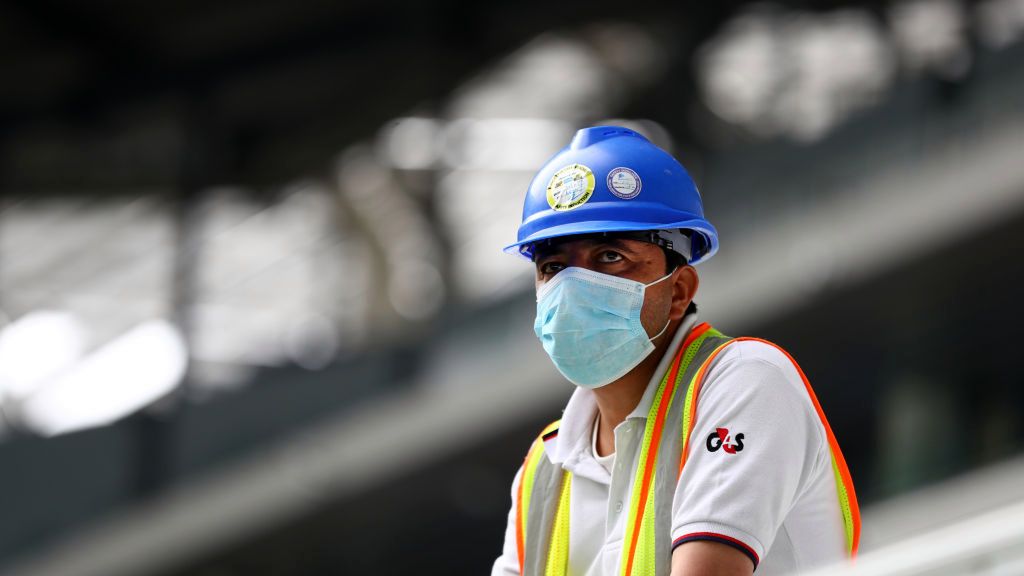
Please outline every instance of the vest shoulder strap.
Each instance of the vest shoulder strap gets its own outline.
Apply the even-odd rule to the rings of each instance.
[[[520,574],[540,574],[540,561],[546,559],[545,565],[560,560],[562,555],[567,563],[568,552],[568,513],[569,483],[562,480],[571,480],[569,473],[554,465],[545,455],[545,443],[558,435],[560,419],[546,426],[533,442],[524,461],[517,495],[516,518],[516,540]],[[550,542],[538,536],[533,528],[540,525],[552,525],[554,522],[550,549],[557,553],[552,555],[544,548]],[[551,494],[558,490],[559,496],[554,506],[544,498],[533,498],[534,494]],[[564,499],[564,514],[558,512]]]
[[[681,474],[688,457],[689,441],[696,422],[696,412],[700,393],[708,368],[717,356],[726,346],[735,342],[750,341],[760,342],[773,347],[781,352],[790,361],[803,382],[807,393],[825,430],[830,449],[832,465],[840,507],[843,517],[848,552],[851,557],[855,557],[859,546],[861,527],[860,512],[851,476],[840,447],[808,379],[793,357],[783,348],[769,341],[751,337],[741,337],[724,341],[707,357],[691,381],[686,392],[682,427],[683,437],[682,450],[677,477]]]
[[[705,323],[694,327],[680,346],[658,390],[647,421],[636,476],[633,482],[632,497],[624,537],[623,551],[619,571],[620,576],[645,575],[668,575],[671,569],[671,504],[675,491],[677,463],[681,449],[682,434],[677,427],[681,424],[686,387],[709,355],[719,346],[730,339]]]

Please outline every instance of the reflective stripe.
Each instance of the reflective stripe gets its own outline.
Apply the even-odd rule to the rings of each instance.
[[[527,512],[530,508],[530,503],[533,493],[533,489],[537,467],[540,460],[543,455],[543,437],[560,426],[560,419],[550,424],[545,428],[532,445],[524,462],[518,494],[516,514],[517,518],[516,525],[517,552],[521,575],[524,574],[525,558],[525,538],[527,530]]]
[[[627,547],[622,558],[620,574],[630,576],[635,570],[640,574],[655,574],[655,514],[654,499],[655,467],[666,415],[671,406],[680,377],[694,357],[711,329],[709,324],[703,323],[692,331],[660,384],[648,416],[636,474],[633,485],[630,510],[624,540]],[[668,402],[662,402],[667,396]]]
[[[554,525],[552,532],[550,548],[548,553],[545,571],[545,576],[560,576],[567,573],[569,548],[571,475],[568,471],[564,471]]]
[[[731,342],[736,340],[727,340],[714,349],[691,380],[688,386],[685,399],[681,430],[682,438],[682,452],[677,476],[677,480],[681,474],[689,453],[689,440],[696,421],[696,412],[700,393],[706,372],[715,357]],[[715,330],[714,335],[720,337],[724,336]]]
[[[706,371],[712,361],[725,346],[733,340],[726,340],[712,351],[701,365],[699,370],[694,374],[687,388],[684,403],[681,430],[681,454],[680,463],[677,475],[677,482],[689,453],[689,441],[696,419],[696,411],[700,392]],[[708,333],[703,337],[712,336],[719,338],[727,338],[715,329],[709,327]]]
[[[836,482],[837,492],[844,519],[844,525],[847,541],[847,550],[851,557],[856,556],[859,545],[860,529],[860,516],[855,494],[852,490],[847,491],[847,480],[843,474],[844,463],[840,465],[834,453],[831,458],[833,471]],[[850,494],[854,496],[851,504]]]

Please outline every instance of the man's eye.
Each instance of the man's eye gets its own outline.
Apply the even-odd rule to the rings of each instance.
[[[555,274],[564,268],[563,264],[556,262],[548,262],[541,265],[540,270],[542,274],[547,275],[551,275]]]
[[[623,257],[620,253],[613,251],[604,251],[598,255],[598,260],[603,263],[609,263],[621,261]]]

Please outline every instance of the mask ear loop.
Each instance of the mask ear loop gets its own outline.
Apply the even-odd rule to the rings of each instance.
[[[673,273],[679,269],[679,266],[677,266],[664,276],[650,283],[644,285],[645,289],[649,287],[659,283],[670,277]]]
[[[671,318],[669,318],[669,319],[659,333],[648,339],[652,342],[663,334],[664,334],[671,322]]]
[[[644,285],[646,291],[646,288],[657,284],[670,277],[673,273],[679,269],[678,265],[667,274],[661,278],[650,283]],[[663,334],[664,334],[668,327],[671,323],[671,318],[669,318],[665,325],[656,335],[648,338],[652,342]]]

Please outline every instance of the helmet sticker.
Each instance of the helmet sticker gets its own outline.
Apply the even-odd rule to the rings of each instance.
[[[592,195],[595,187],[595,178],[591,169],[581,164],[571,164],[560,169],[553,175],[547,187],[547,202],[554,211],[566,211],[574,209],[586,203]]]
[[[611,170],[608,175],[606,180],[609,191],[617,197],[626,200],[632,199],[638,196],[642,187],[642,183],[638,174],[634,171],[625,167],[618,167]]]

